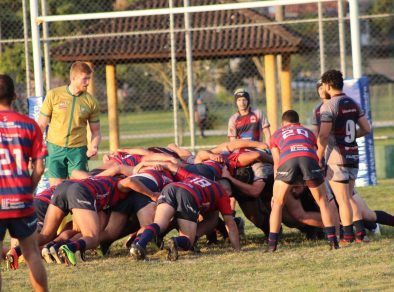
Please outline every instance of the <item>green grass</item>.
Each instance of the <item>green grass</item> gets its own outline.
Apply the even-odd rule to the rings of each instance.
[[[204,240],[200,240],[202,254],[182,253],[178,262],[169,262],[165,261],[165,253],[161,251],[149,255],[150,261],[134,263],[122,247],[122,241],[118,241],[111,249],[111,255],[104,259],[90,256],[87,262],[78,263],[76,267],[67,267],[47,264],[50,291],[134,291],[138,290],[157,291],[165,291],[169,290],[180,291],[259,291],[263,290],[280,291],[292,290],[301,291],[332,290],[349,291],[371,290],[392,290],[394,283],[394,249],[394,228],[384,226],[381,237],[366,245],[356,245],[335,251],[328,251],[325,241],[307,241],[298,231],[285,228],[284,240],[277,253],[273,254],[262,253],[265,247],[261,233],[247,221],[246,230],[247,236],[241,253],[235,253],[225,244],[213,247],[205,245]],[[381,180],[378,186],[359,188],[359,192],[373,210],[384,210],[394,214],[394,180]],[[3,291],[31,291],[25,264],[21,264],[21,270],[3,272]]]

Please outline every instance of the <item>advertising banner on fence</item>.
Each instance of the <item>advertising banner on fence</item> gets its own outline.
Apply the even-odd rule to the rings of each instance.
[[[374,148],[373,131],[366,136],[356,139],[359,147],[359,168],[358,177],[356,181],[356,186],[363,186],[376,185],[376,172],[375,161]],[[370,104],[370,99],[368,79],[367,77],[362,77],[358,79],[350,79],[344,81],[344,86],[343,91],[350,97],[356,100],[361,106],[365,113],[367,118],[372,126],[372,120]]]
[[[28,97],[28,113],[29,117],[30,117],[37,121],[39,117],[40,111],[41,108],[43,103],[44,97],[40,97],[32,96],[33,97]],[[36,189],[35,193],[37,194],[41,192],[43,190],[49,187],[49,182],[47,177],[46,176],[46,170],[40,181]],[[47,133],[43,133],[44,135],[44,140],[45,138],[45,134]]]

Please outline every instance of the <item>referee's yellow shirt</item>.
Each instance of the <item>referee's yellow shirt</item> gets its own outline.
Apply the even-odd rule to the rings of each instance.
[[[47,141],[61,147],[70,147],[70,148],[86,146],[87,144],[87,122],[92,123],[99,123],[99,113],[100,115],[99,105],[96,99],[86,92],[81,94],[78,96],[72,95],[67,85],[50,90],[47,94],[41,109],[41,114],[50,118],[50,122],[47,137]]]

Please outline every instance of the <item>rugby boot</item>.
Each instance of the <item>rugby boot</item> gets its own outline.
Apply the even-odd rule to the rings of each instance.
[[[167,259],[171,261],[176,261],[178,258],[178,247],[176,243],[175,238],[172,238],[168,241],[167,246],[168,255],[167,253]]]
[[[49,247],[49,250],[50,254],[54,260],[55,260],[57,264],[64,264],[64,260],[60,257],[59,256],[59,249],[54,245],[53,245]]]
[[[58,254],[59,258],[64,261],[65,265],[67,265],[67,266],[71,265],[75,266],[77,262],[76,263],[76,258],[75,253],[71,251],[67,245],[62,245],[59,249]]]
[[[138,245],[133,243],[131,246],[130,250],[130,254],[134,260],[144,260],[146,256],[146,252],[145,249]]]
[[[365,235],[361,238],[357,238],[355,239],[355,243],[359,243],[357,244],[364,243],[370,243],[371,241],[368,236]]]
[[[19,264],[18,259],[19,261],[19,257],[17,254],[16,250],[13,248],[12,248],[7,252],[6,257],[6,261],[7,269],[10,270],[16,270],[19,268]]]
[[[55,261],[55,260],[51,254],[48,248],[48,247],[44,246],[41,252],[42,257],[45,261],[46,263],[51,264],[49,263],[54,263]]]

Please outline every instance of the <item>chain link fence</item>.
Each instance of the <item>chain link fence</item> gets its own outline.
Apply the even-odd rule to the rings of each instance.
[[[345,70],[345,77],[352,77],[351,43],[349,18],[345,15],[343,22],[344,56],[345,64],[341,64],[339,22],[337,1],[322,3],[322,20],[319,24],[317,4],[284,6],[282,21],[275,21],[275,8],[245,9],[220,13],[196,13],[190,16],[190,27],[192,43],[193,99],[201,98],[208,108],[207,138],[197,137],[197,145],[211,145],[226,140],[227,123],[230,116],[236,111],[233,96],[234,89],[244,87],[252,94],[252,105],[266,112],[264,56],[246,45],[252,40],[257,44],[266,39],[273,48],[273,54],[288,53],[285,42],[292,38],[300,38],[305,45],[291,52],[291,87],[294,109],[299,112],[303,123],[309,125],[312,109],[319,101],[315,85],[323,70],[333,68]],[[174,141],[174,106],[171,64],[170,17],[166,15],[158,17],[153,16],[100,20],[57,22],[41,25],[43,51],[48,50],[50,58],[43,56],[50,66],[45,69],[45,90],[67,83],[69,65],[74,60],[90,61],[94,68],[93,92],[101,104],[104,148],[108,148],[108,133],[106,69],[108,65],[116,65],[116,82],[119,111],[120,146],[162,146]],[[362,72],[370,78],[371,105],[374,122],[394,122],[393,84],[394,68],[394,6],[391,0],[360,1],[360,18],[362,61]],[[15,106],[26,113],[26,97],[34,94],[34,79],[31,49],[29,7],[25,1],[2,0],[0,4],[0,71],[11,75],[17,83],[18,100]],[[184,146],[190,146],[189,131],[190,114],[188,106],[187,69],[185,55],[185,28],[183,15],[174,15],[176,67],[176,108],[178,115],[178,141]],[[161,8],[168,8],[168,1],[111,1],[42,0],[39,15],[53,15]],[[235,2],[231,1],[195,0],[189,6]],[[279,81],[277,77],[278,117],[281,111],[281,95]],[[287,37],[277,33],[278,26],[288,33]],[[183,7],[183,1],[174,1],[174,7]],[[322,31],[319,35],[319,25]]]

